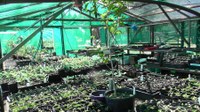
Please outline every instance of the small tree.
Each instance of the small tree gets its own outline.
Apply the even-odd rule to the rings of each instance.
[[[89,1],[85,3],[85,7],[84,10],[90,13],[95,15],[96,18],[98,14],[98,9],[102,4],[103,8],[107,9],[104,13],[100,14],[100,18],[102,19],[105,26],[104,28],[107,29],[111,36],[111,38],[113,38],[116,42],[116,35],[118,35],[122,33],[119,28],[120,27],[124,26],[123,20],[126,18],[123,15],[123,14],[127,9],[126,2],[119,0],[89,0]],[[111,64],[112,72],[112,81],[114,78],[114,72],[113,61],[111,60]],[[111,50],[111,46],[112,44],[109,40],[109,43],[108,48],[110,52]],[[111,55],[109,55],[110,60],[111,58]]]

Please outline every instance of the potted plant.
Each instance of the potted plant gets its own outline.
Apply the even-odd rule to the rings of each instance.
[[[91,99],[101,101],[101,102],[105,103],[106,99],[105,101],[105,94],[106,90],[98,90],[93,92],[92,92],[90,96]]]
[[[116,47],[111,47],[116,43],[117,43],[116,39],[116,35],[118,35],[122,33],[120,29],[119,31],[119,27],[123,26],[124,24],[122,21],[124,18],[122,14],[127,10],[127,5],[124,1],[116,0],[102,0],[101,3],[101,5],[105,6],[107,10],[102,14],[100,16],[103,21],[105,26],[104,28],[107,29],[108,32],[111,36],[111,38],[108,38],[108,46],[106,54],[110,60],[112,72],[112,75],[110,79],[109,80],[109,86],[110,90],[105,93],[105,97],[108,105],[112,110],[116,112],[120,112],[122,111],[124,112],[129,110],[127,109],[132,109],[133,102],[134,98],[133,90],[131,89],[124,88],[120,89],[116,89],[114,78],[114,74],[115,68],[114,70],[114,65],[112,57],[113,52],[111,51],[117,51],[115,50],[111,49]],[[93,13],[97,18],[98,11],[98,7],[99,7],[97,3],[100,1],[96,0],[91,0],[88,2],[86,2],[85,6],[85,10],[91,14]],[[119,72],[121,71],[117,70],[119,74],[121,73]],[[112,16],[109,15],[112,13]],[[126,102],[125,104],[124,106],[124,102]],[[109,21],[111,20],[112,22]],[[110,39],[112,38],[113,40]],[[92,3],[92,7],[91,5]]]
[[[105,94],[106,101],[108,106],[110,107],[113,112],[128,112],[130,109],[132,112],[134,105],[134,100],[135,94],[132,89],[128,88],[122,88],[120,89],[116,89],[116,91],[112,90],[111,91],[107,91]]]

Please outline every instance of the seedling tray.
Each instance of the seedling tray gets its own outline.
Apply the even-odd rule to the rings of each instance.
[[[151,93],[143,91],[144,90],[136,89],[136,93],[135,98],[137,98],[143,100],[147,100],[155,98],[160,98],[160,92],[155,92]]]

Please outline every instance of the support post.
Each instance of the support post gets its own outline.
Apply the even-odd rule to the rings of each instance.
[[[154,40],[155,40],[154,27],[155,26],[150,26],[150,43],[154,45],[155,44]]]
[[[182,37],[182,33],[181,32],[176,25],[169,16],[166,12],[161,5],[158,5],[159,7],[168,19],[177,32],[178,32],[181,37]],[[184,38],[182,38],[184,42],[186,42],[187,45],[189,45],[189,42]]]
[[[92,23],[91,18],[89,22],[90,22],[90,42],[91,46],[93,46],[93,42],[94,40],[95,39],[91,38],[93,35],[92,27]],[[90,15],[91,17],[91,12]]]
[[[62,54],[65,55],[66,55],[65,45],[64,32],[64,21],[62,21],[62,27],[60,27],[61,34],[61,38],[62,50]],[[62,18],[63,20],[63,14],[61,14]]]
[[[2,58],[2,50],[1,39],[0,42],[0,58]],[[1,63],[0,66],[0,71],[3,70],[3,63]]]
[[[2,88],[0,85],[0,108],[1,108],[0,110],[1,112],[5,112],[4,109],[5,111],[4,106],[4,101]]]
[[[185,27],[185,23],[184,22],[181,22],[181,48],[183,48],[184,47],[184,38],[186,37],[184,36],[184,27]],[[190,43],[188,42],[188,43]],[[188,45],[189,45],[189,44]]]
[[[128,43],[127,41],[127,46],[131,45],[130,44],[130,28],[127,28],[127,39]],[[130,54],[130,50],[128,48],[127,53],[128,54]]]
[[[72,3],[68,4],[70,5],[65,6],[57,11],[51,15],[51,16],[43,25],[38,28],[24,40],[18,45],[13,49],[6,55],[2,58],[0,60],[0,64],[11,56],[24,45],[29,41],[37,34],[52,21],[58,16],[66,9],[72,6]]]
[[[42,50],[44,46],[43,45],[43,31],[41,29],[40,36],[41,48]],[[43,23],[41,19],[40,23],[42,27],[42,25]]]
[[[189,19],[188,24],[188,33],[189,45],[188,47],[190,48],[191,46],[191,21]]]
[[[200,49],[200,19],[197,23],[197,29],[196,42],[196,48],[199,49]]]
[[[106,42],[106,46],[107,48],[109,44],[108,41],[108,29],[106,27],[105,32],[105,38]]]

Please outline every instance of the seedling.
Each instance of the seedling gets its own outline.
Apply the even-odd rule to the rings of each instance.
[[[140,77],[140,81],[143,82],[144,80],[144,76],[142,74]]]

